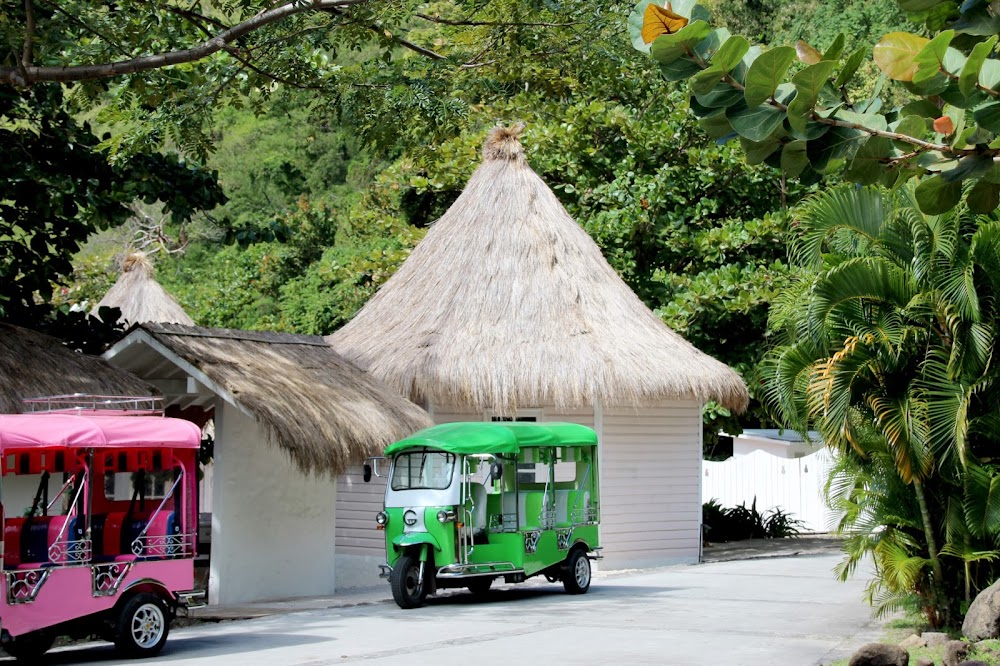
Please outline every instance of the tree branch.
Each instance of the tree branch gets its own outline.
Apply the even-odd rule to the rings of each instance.
[[[21,60],[22,66],[26,68],[31,65],[33,54],[33,39],[35,27],[35,19],[32,0],[24,0],[26,21],[25,24],[25,36],[22,56]]]
[[[370,0],[292,0],[276,7],[262,12],[219,33],[214,37],[193,47],[111,63],[54,67],[50,66],[42,67],[31,66],[13,67],[0,67],[0,83],[28,86],[40,82],[69,82],[105,78],[166,67],[200,60],[221,50],[240,37],[291,16],[312,11],[323,11],[365,3]]]
[[[420,13],[415,13],[414,16],[432,22],[445,25],[456,26],[467,26],[471,27],[482,26],[523,27],[544,27],[548,28],[559,27],[568,27],[580,24],[579,22],[559,23],[535,22],[528,22],[524,23],[518,22],[473,21],[468,19],[458,20],[450,20],[435,16],[432,16]]]
[[[391,41],[404,47],[434,60],[445,60],[446,56],[440,54],[415,44],[404,39],[396,36],[389,31],[388,35],[386,29],[375,24],[369,24],[366,27],[375,32],[386,37]],[[349,19],[350,17],[347,13],[337,8],[332,8],[327,11]]]

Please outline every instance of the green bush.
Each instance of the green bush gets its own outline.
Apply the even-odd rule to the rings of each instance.
[[[756,509],[756,497],[748,509],[744,503],[734,507],[725,508],[717,500],[713,499],[703,505],[702,522],[707,528],[705,537],[712,542],[726,542],[757,538],[779,538],[794,537],[800,534],[803,522],[776,506],[761,513]]]

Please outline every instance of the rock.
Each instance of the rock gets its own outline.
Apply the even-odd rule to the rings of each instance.
[[[907,666],[909,659],[908,651],[896,645],[877,643],[870,643],[861,647],[850,659],[849,666]]]
[[[917,634],[913,634],[908,637],[899,643],[900,647],[907,649],[922,647],[926,647],[927,643],[925,638]]]
[[[944,666],[957,666],[964,661],[970,649],[970,645],[962,641],[952,640],[945,644],[942,662]]]
[[[951,640],[947,633],[939,632],[924,632],[921,637],[924,639],[924,643],[926,647],[935,647],[946,643]]]
[[[977,595],[965,616],[962,627],[963,634],[971,641],[977,641],[990,638],[1000,638],[1000,579]]]
[[[934,666],[934,662],[930,659],[925,657],[917,658],[913,666]]]
[[[988,662],[977,660],[967,660],[959,663],[958,666],[990,666]]]

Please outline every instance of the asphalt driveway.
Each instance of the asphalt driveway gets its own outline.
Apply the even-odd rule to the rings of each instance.
[[[839,556],[823,554],[719,562],[646,571],[602,574],[586,596],[568,596],[559,585],[539,584],[505,587],[491,592],[484,601],[456,592],[430,600],[424,608],[403,612],[381,594],[353,605],[266,616],[256,619],[205,624],[174,630],[163,654],[142,664],[211,664],[215,666],[323,665],[343,663],[460,665],[540,663],[607,664],[825,664],[851,654],[858,646],[881,636],[881,629],[862,600],[863,576],[841,584],[831,574]],[[94,644],[62,648],[52,653],[50,664],[83,663],[136,664],[116,658],[110,646]]]

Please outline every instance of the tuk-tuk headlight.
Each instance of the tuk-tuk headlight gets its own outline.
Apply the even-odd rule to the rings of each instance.
[[[381,526],[385,526],[388,521],[388,515],[385,511],[381,511],[377,513],[375,520],[377,524]]]
[[[454,511],[446,510],[442,510],[437,513],[437,518],[441,523],[445,523],[453,521],[455,519],[455,515]]]

